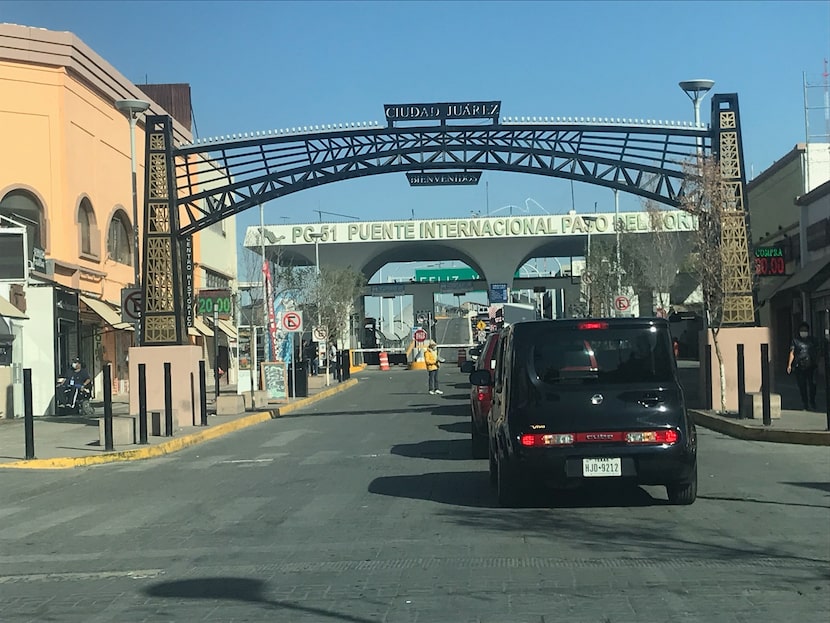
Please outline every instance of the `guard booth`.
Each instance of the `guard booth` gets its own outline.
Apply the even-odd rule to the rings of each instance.
[[[364,321],[364,331],[362,348],[367,349],[378,349],[377,332],[377,320],[367,316]],[[379,352],[363,352],[364,362],[368,365],[379,365]]]

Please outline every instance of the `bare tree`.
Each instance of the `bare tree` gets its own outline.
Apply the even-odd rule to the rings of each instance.
[[[606,317],[611,315],[613,304],[613,298],[616,291],[616,274],[614,256],[615,242],[604,240],[597,236],[598,240],[592,241],[590,253],[586,260],[586,271],[590,276],[590,283],[586,284],[587,306],[587,315],[591,317]]]
[[[366,283],[366,278],[362,273],[349,267],[344,268],[331,266],[321,268],[318,278],[307,281],[311,285],[304,290],[304,308],[309,316],[326,328],[329,336],[328,341],[335,344],[342,343],[347,336],[348,324],[354,303],[361,292]]]
[[[688,257],[691,248],[689,236],[666,230],[664,218],[667,211],[661,209],[656,202],[650,200],[645,203],[644,208],[647,213],[649,222],[649,234],[626,232],[622,227],[621,244],[622,262],[627,283],[633,287],[657,292],[659,306],[667,310],[671,302],[664,297],[670,292],[680,268]]]
[[[720,412],[726,412],[726,373],[718,336],[724,322],[724,308],[727,292],[727,276],[726,271],[728,250],[722,238],[724,220],[729,217],[729,211],[735,212],[736,200],[734,190],[722,177],[717,160],[710,157],[700,157],[696,162],[687,164],[684,168],[686,179],[685,192],[681,201],[684,209],[698,218],[698,229],[693,235],[693,252],[689,263],[701,284],[708,330],[711,334],[717,359],[720,382]]]

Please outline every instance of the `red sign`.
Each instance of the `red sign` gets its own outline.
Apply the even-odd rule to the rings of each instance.
[[[414,332],[414,338],[416,342],[422,342],[426,341],[428,336],[426,331],[422,329],[419,329]]]
[[[302,317],[299,312],[289,311],[282,314],[282,329],[288,332],[296,332],[302,330]]]
[[[621,311],[625,311],[629,309],[630,305],[630,300],[625,296],[617,296],[614,301],[614,305],[616,310]]]

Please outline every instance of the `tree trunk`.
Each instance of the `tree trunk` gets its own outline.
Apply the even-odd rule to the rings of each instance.
[[[718,339],[718,331],[713,327],[711,330],[716,356],[718,362],[720,401],[720,409],[719,413],[724,414],[726,413],[726,390],[725,385],[726,381],[725,368],[723,358]]]

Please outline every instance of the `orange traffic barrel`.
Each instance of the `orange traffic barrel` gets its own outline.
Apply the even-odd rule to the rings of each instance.
[[[388,356],[386,352],[382,351],[379,355],[380,370],[384,371],[388,371],[390,368],[388,360]]]
[[[459,368],[466,360],[466,350],[463,348],[459,348],[457,354],[457,361]]]

